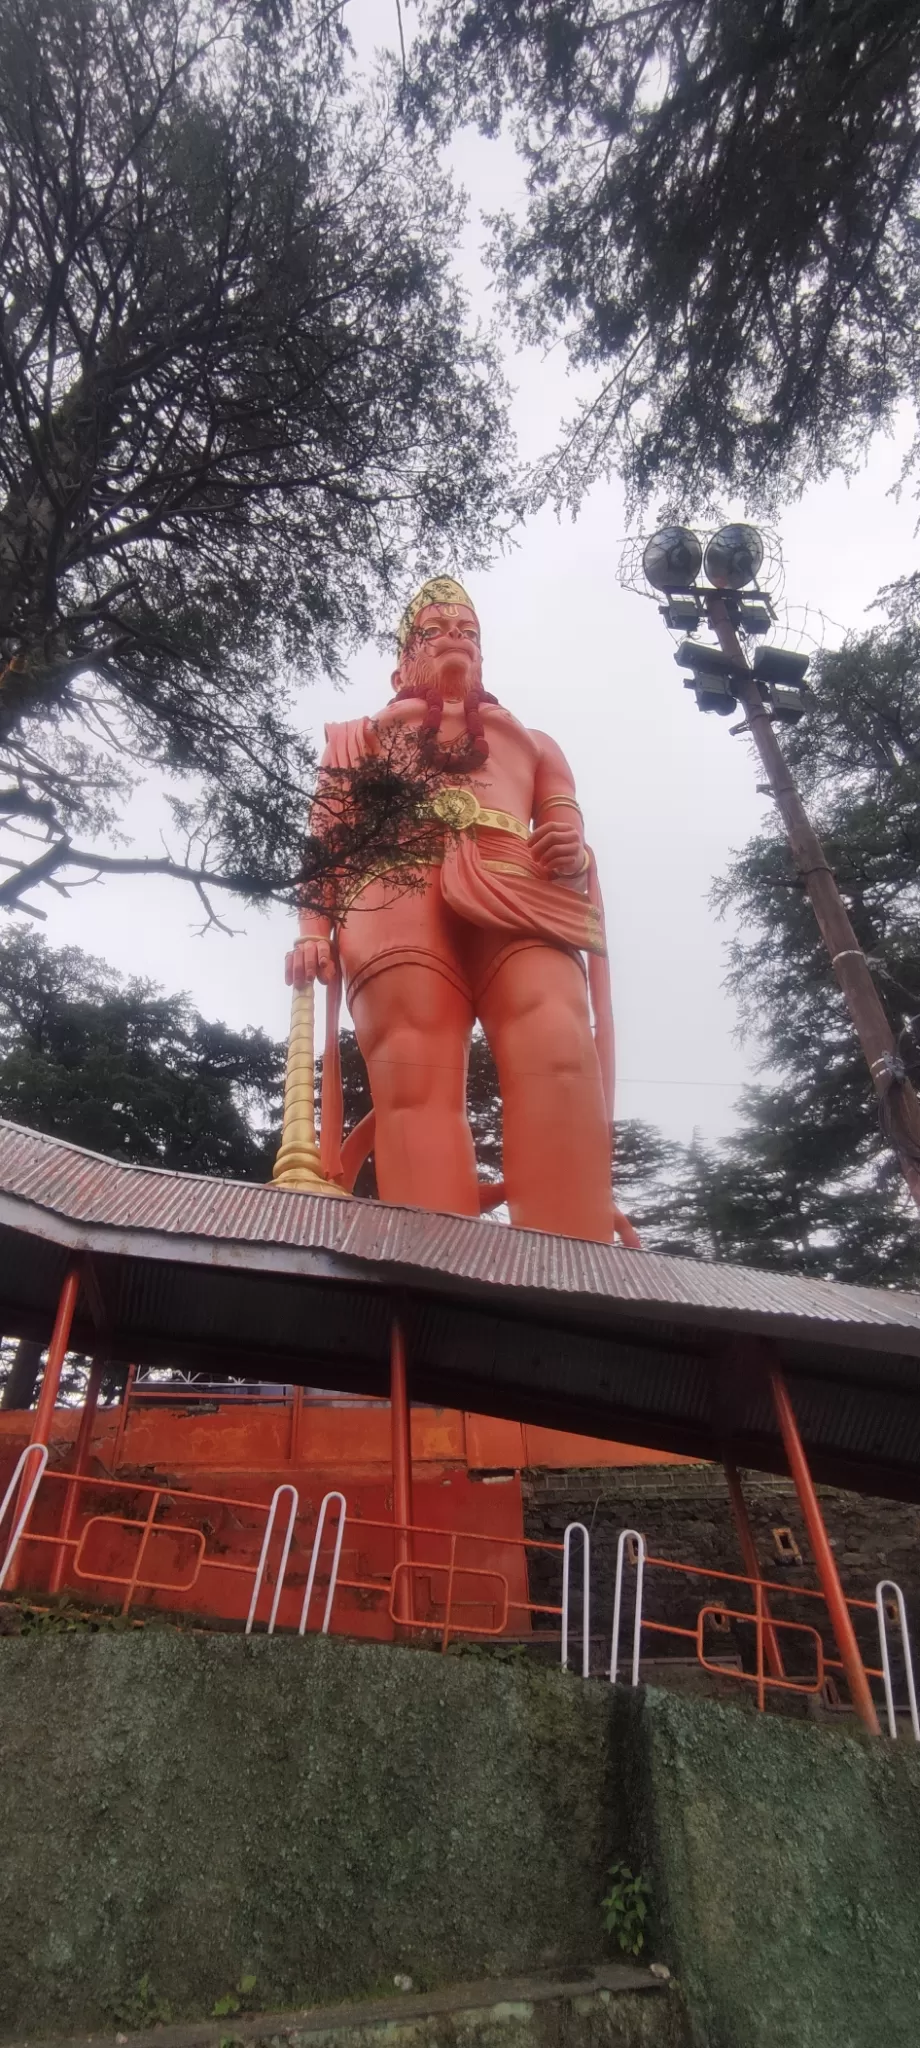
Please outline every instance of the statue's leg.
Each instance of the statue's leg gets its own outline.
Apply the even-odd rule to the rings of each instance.
[[[418,888],[406,890],[385,877],[372,880],[354,902],[338,933],[348,1006],[368,1069],[376,1119],[374,1150],[378,1191],[383,1201],[475,1215],[479,1213],[474,1151],[466,1115],[466,1076],[474,1007],[462,952],[464,928],[443,900],[438,869],[434,869]]]
[[[512,1222],[574,1237],[613,1242],[611,1147],[599,1064],[593,1041],[585,976],[577,959],[559,947],[526,943],[504,953],[494,971],[479,983],[477,1010],[496,1061],[503,1100],[503,1168]]]
[[[403,960],[371,974],[349,1000],[357,1037],[366,1062],[376,1114],[375,1157],[378,1192],[383,1201],[478,1216],[479,1212],[475,1156],[466,1111],[467,1062],[473,1018],[472,999],[459,984],[459,975],[449,978],[436,968]]]

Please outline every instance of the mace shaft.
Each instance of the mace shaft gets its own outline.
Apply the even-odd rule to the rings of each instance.
[[[346,1191],[323,1177],[316,1128],[314,1054],[314,988],[312,982],[293,988],[290,1033],[288,1042],[281,1142],[273,1171],[273,1181],[278,1186],[315,1194],[344,1196]]]

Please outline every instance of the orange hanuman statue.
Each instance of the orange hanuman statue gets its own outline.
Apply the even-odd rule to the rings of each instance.
[[[322,1134],[323,1169],[330,1179],[352,1185],[357,1165],[373,1144],[381,1200],[475,1216],[482,1206],[465,1096],[472,1025],[479,1019],[496,1061],[503,1106],[504,1191],[512,1222],[586,1240],[639,1242],[614,1205],[611,1189],[613,1036],[602,907],[570,767],[552,738],[525,727],[483,688],[479,625],[471,601],[459,584],[443,576],[424,585],[403,615],[392,701],[378,715],[327,727],[322,767],[345,771],[379,749],[395,727],[416,734],[422,760],[445,773],[432,807],[446,824],[443,849],[413,890],[384,874],[370,876],[337,924],[305,910],[285,975],[297,988],[317,979],[329,989]],[[369,1074],[374,1124],[341,1152],[341,1091],[331,1070],[337,1045],[338,998],[342,985]]]

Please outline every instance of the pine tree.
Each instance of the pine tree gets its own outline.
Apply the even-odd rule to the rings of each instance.
[[[656,0],[637,8],[613,0],[429,0],[406,97],[410,121],[428,120],[442,136],[471,119],[492,133],[507,119],[527,169],[525,217],[495,222],[494,258],[525,339],[541,345],[565,338],[574,365],[597,375],[597,386],[560,448],[538,471],[534,491],[576,501],[595,475],[620,471],[638,501],[665,492],[675,512],[700,507],[723,486],[743,494],[751,509],[862,455],[868,438],[904,401],[915,407],[920,365],[920,254],[916,231],[920,173],[920,14],[910,0]]]
[[[740,929],[730,948],[729,986],[737,1001],[742,1028],[760,1043],[764,1063],[777,1080],[744,1094],[740,1131],[720,1153],[698,1154],[693,1174],[699,1243],[714,1255],[823,1274],[850,1281],[920,1286],[920,1242],[916,1214],[878,1125],[877,1106],[861,1052],[780,826],[754,837],[715,890],[717,906],[734,912]],[[920,1011],[920,581],[915,579],[888,594],[888,623],[870,635],[854,636],[815,663],[815,706],[789,737],[788,749],[860,942],[873,965],[879,991],[909,1070],[916,1071],[920,1050],[913,1021]]]
[[[0,908],[33,898],[36,887],[87,871],[164,871],[209,889],[294,899],[315,761],[293,701],[298,684],[339,669],[347,649],[397,612],[421,567],[484,559],[502,519],[507,477],[502,381],[489,345],[473,330],[451,267],[461,204],[428,150],[404,139],[382,90],[358,81],[336,10],[321,0],[296,0],[267,13],[247,0],[0,0],[0,820],[5,824]],[[166,788],[176,826],[169,854],[119,852],[112,835],[135,783],[154,770]]]
[[[202,1018],[184,995],[165,995],[149,982],[124,978],[74,946],[55,951],[33,933],[19,930],[0,938],[0,1116],[117,1159],[170,1169],[256,1180],[269,1179],[279,1134],[285,1048],[258,1030],[235,1031]]]

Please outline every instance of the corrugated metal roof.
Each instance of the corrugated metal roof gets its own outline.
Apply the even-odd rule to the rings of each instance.
[[[920,1294],[866,1289],[557,1237],[480,1220],[364,1202],[331,1200],[279,1189],[129,1165],[106,1159],[51,1137],[0,1121],[0,1190],[75,1224],[226,1245],[261,1246],[333,1253],[337,1260],[428,1273],[461,1283],[561,1300],[577,1297],[649,1310],[715,1317],[725,1314],[786,1324],[835,1325],[839,1335],[870,1329],[895,1333],[920,1355]]]
[[[92,1294],[106,1321],[101,1339],[93,1328],[89,1295],[83,1290],[72,1339],[78,1348],[104,1348],[108,1356],[380,1393],[387,1390],[389,1329],[395,1300],[405,1323],[413,1398],[494,1414],[774,1470],[786,1469],[761,1353],[751,1339],[765,1339],[787,1373],[815,1475],[838,1484],[920,1499],[920,1295],[854,1288],[551,1237],[487,1222],[126,1166],[0,1121],[0,1326],[8,1333],[47,1337],[64,1271],[76,1253],[91,1253]]]

